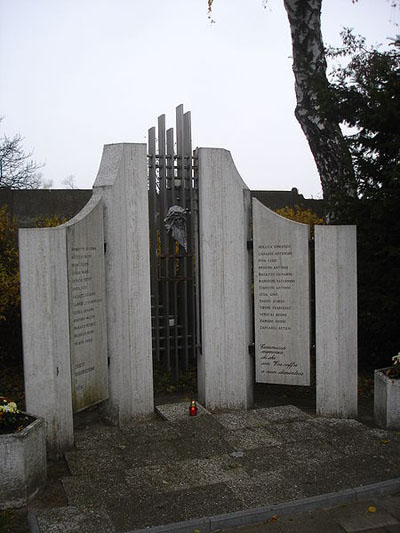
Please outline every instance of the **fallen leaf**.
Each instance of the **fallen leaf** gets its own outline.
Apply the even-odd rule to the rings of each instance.
[[[269,521],[270,522],[276,522],[278,519],[278,515],[276,514],[274,514]]]
[[[369,506],[368,508],[368,512],[373,513],[377,512],[376,511],[376,507],[372,506]]]

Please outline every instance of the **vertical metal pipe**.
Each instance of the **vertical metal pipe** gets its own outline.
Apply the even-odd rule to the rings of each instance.
[[[155,358],[158,363],[160,359],[159,318],[159,302],[157,262],[157,233],[156,229],[157,211],[156,178],[156,160],[155,137],[155,128],[151,127],[148,132],[149,173],[149,194],[150,200],[149,204],[150,242],[151,283],[152,302],[153,312],[153,325],[152,329],[153,335],[153,350],[155,350]]]
[[[162,320],[160,316],[160,323],[163,323],[160,333],[163,333],[163,342],[161,344],[164,349],[161,357],[164,367],[168,367],[167,363],[170,346],[169,317],[170,313],[169,304],[168,273],[169,269],[168,248],[168,240],[163,222],[166,216],[168,207],[167,200],[167,171],[166,167],[168,163],[166,156],[166,138],[165,115],[158,116],[158,148],[159,170],[159,197],[160,203],[158,228],[160,235],[160,262],[160,302],[162,306]]]
[[[200,251],[199,240],[199,188],[201,185],[198,178],[199,174],[198,169],[198,162],[197,151],[195,149],[193,159],[193,200],[195,215],[194,220],[194,245],[195,259],[194,263],[195,303],[196,312],[195,321],[195,331],[196,335],[195,340],[195,350],[196,356],[201,354],[202,334],[201,311],[201,295],[200,278],[201,280],[200,271],[200,259],[199,255]]]
[[[172,356],[172,346],[168,355],[168,360],[169,370],[173,367],[173,371],[175,380],[178,381],[178,342],[177,305],[177,291],[176,282],[177,270],[175,254],[175,241],[170,237],[169,237],[170,277],[170,281],[168,282],[170,293],[170,298],[171,308],[175,322],[173,327],[174,335],[174,367],[171,362]],[[175,174],[174,139],[174,130],[171,128],[167,130],[167,154],[169,157],[170,172],[171,180],[170,179],[171,186],[169,207],[176,204],[175,193]]]
[[[195,325],[194,314],[194,294],[193,265],[194,254],[193,243],[193,199],[192,176],[192,152],[191,129],[191,112],[184,113],[184,122],[183,126],[184,130],[183,152],[185,194],[187,197],[187,206],[189,211],[187,236],[188,246],[188,252],[185,259],[185,296],[186,308],[185,312],[186,320],[186,338],[185,359],[186,369],[190,368],[190,363],[194,357],[194,349],[193,351]]]
[[[181,354],[180,363],[184,370],[188,370],[188,328],[187,297],[187,269],[188,255],[184,250],[178,255],[181,255],[180,262],[179,276],[181,279],[178,283],[178,295],[179,299],[178,303],[179,307],[178,311],[180,319],[180,323],[182,330],[180,342],[180,352]],[[186,183],[185,154],[185,135],[183,105],[179,105],[176,109],[177,150],[177,164],[179,180],[179,188],[180,204],[182,208],[186,209]]]

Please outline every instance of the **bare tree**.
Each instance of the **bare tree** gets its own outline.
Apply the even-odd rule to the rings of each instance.
[[[41,174],[37,171],[44,166],[31,159],[33,152],[27,153],[23,150],[22,144],[23,138],[18,133],[14,137],[10,138],[4,135],[0,142],[0,188],[21,189],[35,189],[40,187],[41,183]]]
[[[69,175],[62,181],[62,185],[63,185],[68,189],[75,189],[76,187],[74,182],[75,178],[75,176],[73,175]]]
[[[48,179],[50,180],[42,181],[41,184],[41,189],[51,189],[53,187],[54,183],[52,179]]]

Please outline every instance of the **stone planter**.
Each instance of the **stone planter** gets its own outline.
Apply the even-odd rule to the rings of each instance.
[[[400,429],[400,379],[394,379],[385,375],[384,371],[388,370],[388,368],[379,369],[375,370],[374,379],[374,416],[376,424],[380,427],[387,429]]]
[[[46,439],[44,418],[30,416],[34,419],[29,425],[19,432],[0,435],[0,510],[24,506],[46,482]]]

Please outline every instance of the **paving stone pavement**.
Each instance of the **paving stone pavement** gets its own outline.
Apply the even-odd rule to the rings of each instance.
[[[159,406],[162,417],[139,422],[122,429],[104,425],[98,417],[75,428],[75,449],[65,453],[66,466],[51,478],[47,491],[59,491],[60,497],[50,507],[45,492],[31,504],[29,518],[31,531],[43,533],[109,533],[140,531],[215,531],[299,531],[303,532],[358,531],[400,531],[400,496],[385,496],[385,492],[400,492],[400,433],[371,428],[355,420],[318,418],[290,405],[263,408],[242,412],[227,412],[211,414],[204,410],[195,417],[188,417],[188,404]],[[376,512],[369,512],[368,507],[376,507]]]

